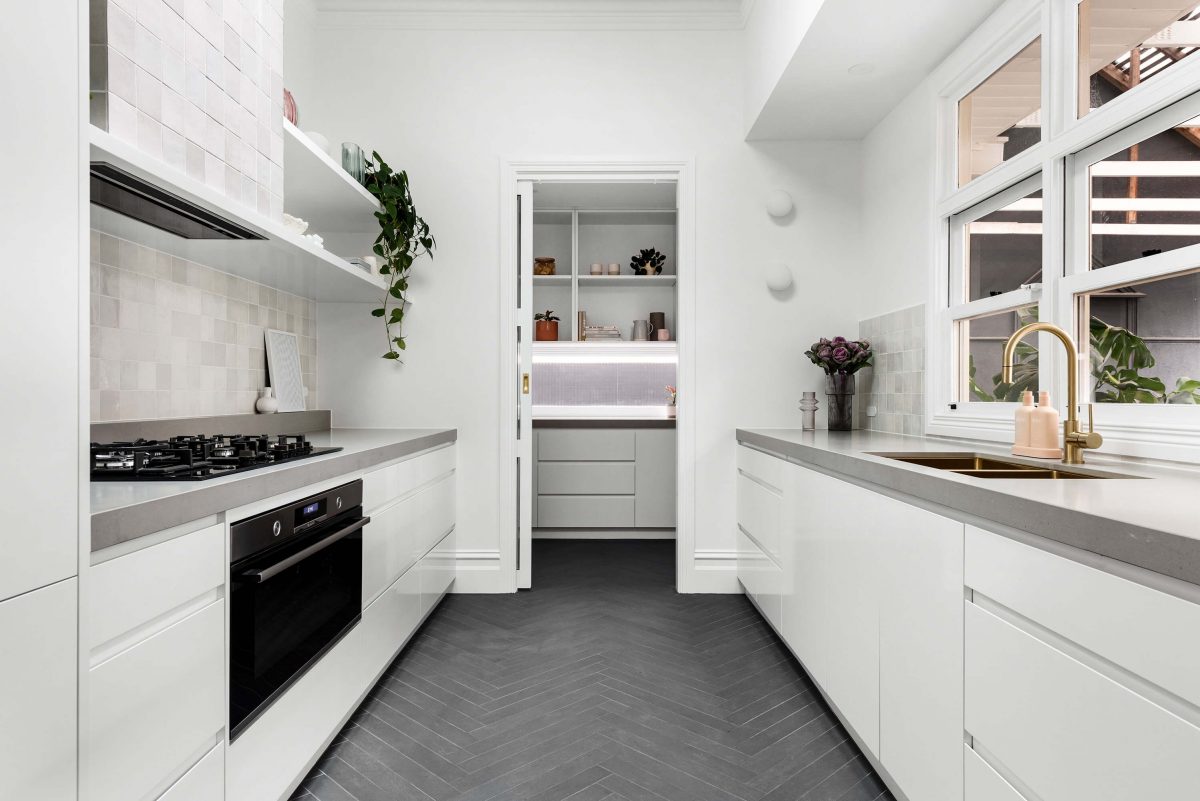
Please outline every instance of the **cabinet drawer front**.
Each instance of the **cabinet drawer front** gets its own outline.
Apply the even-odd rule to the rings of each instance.
[[[227,567],[224,524],[217,524],[94,566],[89,569],[89,580],[86,584],[89,614],[85,641],[89,650],[95,649],[223,586]]]
[[[1200,632],[1200,606],[1105,572],[968,525],[966,552],[966,585],[1072,641],[1200,707],[1200,636],[1180,636],[1180,632]]]
[[[88,801],[127,801],[132,798],[143,798],[184,767],[206,743],[216,742],[223,728],[228,710],[225,692],[224,601],[219,600],[89,671],[85,696],[88,705],[82,749],[85,760],[84,785]]]
[[[745,591],[755,602],[769,623],[779,632],[783,632],[782,619],[782,585],[784,578],[781,568],[769,558],[747,534],[738,527],[737,576]]]
[[[432,609],[448,590],[455,577],[456,554],[455,549],[455,535],[452,530],[422,559],[421,584],[422,614]]]
[[[1017,791],[976,753],[970,746],[964,746],[964,801],[1026,801],[1022,795]]]
[[[539,432],[537,458],[541,461],[634,461],[636,453],[635,430],[631,429],[544,429]]]
[[[542,496],[538,497],[538,516],[541,527],[558,528],[583,528],[634,527],[634,496]]]
[[[455,481],[453,475],[447,477],[376,514],[364,530],[363,557],[363,599],[364,607],[419,559],[454,525],[455,505]]]
[[[1039,798],[1102,801],[1187,798],[1200,786],[1200,730],[1113,680],[972,603],[966,603],[965,715],[967,732]]]
[[[745,446],[739,446],[737,450],[737,467],[738,471],[754,477],[777,491],[781,491],[784,484],[788,464],[785,460],[764,453]]]
[[[370,472],[363,476],[363,507],[366,514],[371,515],[380,508],[411,492],[426,483],[455,469],[456,461],[456,449],[453,444]]]
[[[213,801],[224,797],[224,743],[218,743],[215,747],[163,794],[158,801]]]
[[[633,495],[635,491],[635,464],[628,462],[551,462],[538,464],[538,493],[545,495]]]
[[[739,472],[737,479],[737,523],[743,528],[774,558],[781,561],[781,534],[783,503],[782,495],[769,488],[757,479]]]

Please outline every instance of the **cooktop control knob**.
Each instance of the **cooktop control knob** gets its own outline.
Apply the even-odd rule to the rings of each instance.
[[[343,504],[341,496],[337,496],[335,500],[335,507],[340,510]]]

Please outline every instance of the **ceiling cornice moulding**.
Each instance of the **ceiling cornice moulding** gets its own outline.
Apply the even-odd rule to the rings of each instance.
[[[755,0],[318,0],[319,23],[322,27],[363,30],[373,28],[441,30],[737,30],[743,27]]]

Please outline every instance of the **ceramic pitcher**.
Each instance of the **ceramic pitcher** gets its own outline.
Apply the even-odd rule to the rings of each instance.
[[[644,341],[649,340],[654,328],[648,320],[633,320],[632,340],[637,341]]]

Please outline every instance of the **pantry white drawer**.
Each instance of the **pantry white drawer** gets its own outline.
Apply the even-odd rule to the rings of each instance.
[[[756,540],[766,552],[776,559],[781,560],[781,538],[783,497],[781,492],[757,479],[739,471],[737,478],[737,510],[738,524]]]
[[[224,743],[219,743],[160,797],[157,801],[217,801],[224,797]]]
[[[633,495],[619,496],[551,496],[543,495],[538,498],[538,516],[540,526],[550,528],[592,528],[633,527],[635,523],[635,499]]]
[[[636,456],[635,429],[544,429],[539,431],[537,459],[541,461],[634,461]]]
[[[83,785],[86,801],[126,801],[145,798],[167,781],[187,768],[201,749],[220,740],[228,709],[225,691],[225,601],[217,601],[89,670],[84,695],[87,705],[80,751],[85,760]]]
[[[544,462],[538,464],[538,493],[545,495],[633,495],[635,491],[635,464],[631,462]]]
[[[1200,707],[1200,636],[1181,636],[1181,632],[1200,632],[1200,605],[972,526],[967,526],[965,582],[969,587],[1087,649]]]
[[[785,480],[785,476],[788,464],[784,459],[772,456],[740,444],[737,450],[737,468],[739,472],[756,478],[776,491],[781,492]]]
[[[366,514],[371,515],[380,508],[413,491],[424,484],[455,469],[456,459],[455,446],[451,445],[368,472],[363,477],[363,507]]]
[[[737,577],[748,595],[752,598],[767,620],[778,632],[782,633],[782,588],[784,580],[782,570],[739,525],[738,532]]]
[[[86,629],[84,640],[89,652],[124,635],[132,633],[167,613],[195,604],[197,608],[219,597],[219,589],[224,585],[227,568],[224,524],[217,524],[88,568],[89,581],[84,582],[88,615],[84,618]]]
[[[1193,797],[1200,784],[1200,729],[1114,680],[974,604],[967,601],[965,641],[965,726],[969,735],[1039,799],[1086,799],[1092,801],[1168,800]]]
[[[1018,792],[990,766],[968,745],[964,745],[964,801],[1026,801],[1022,795]]]

